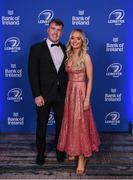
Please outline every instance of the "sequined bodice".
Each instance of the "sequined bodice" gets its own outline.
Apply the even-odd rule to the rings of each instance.
[[[85,69],[83,68],[79,68],[74,66],[70,66],[66,65],[66,70],[68,73],[68,75],[69,81],[80,82],[85,81],[85,76],[86,78],[85,73]]]

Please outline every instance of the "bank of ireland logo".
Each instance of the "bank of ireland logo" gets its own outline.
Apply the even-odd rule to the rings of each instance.
[[[6,51],[17,52],[21,49],[19,45],[20,45],[20,39],[17,37],[11,37],[7,39],[4,44],[4,50]]]
[[[24,117],[19,115],[19,113],[17,112],[13,112],[13,113],[10,117],[9,115],[7,119],[8,121],[8,125],[24,125]]]
[[[19,101],[23,100],[22,95],[22,90],[19,88],[12,88],[14,89],[10,89],[7,94],[7,100],[10,100],[16,102],[21,102]]]
[[[11,26],[9,25],[13,26],[16,25],[20,25],[20,16],[14,16],[14,10],[8,10],[7,13],[9,15],[5,16],[2,15],[1,17],[2,23],[2,25],[6,25]]]
[[[113,11],[109,14],[108,21],[108,23],[111,23],[117,25],[123,25],[121,24],[125,23],[124,18],[125,14],[124,10],[120,9],[117,9]]]
[[[122,71],[121,73],[122,69],[122,65],[119,63],[113,63],[107,67],[106,76],[118,77],[122,75]]]
[[[105,122],[106,124],[117,125],[119,122],[120,124],[120,116],[119,112],[111,112],[107,114],[105,118]]]
[[[48,25],[52,18],[53,18],[54,14],[55,13],[51,10],[43,10],[43,11],[39,13],[38,18],[38,22],[39,24],[43,24]]]
[[[78,15],[77,16],[73,15],[72,16],[72,25],[81,25],[79,26],[84,25],[88,25],[86,26],[90,25],[90,16],[85,16],[85,10],[78,10]]]
[[[7,11],[8,15],[12,16],[14,14],[14,10],[9,10]]]

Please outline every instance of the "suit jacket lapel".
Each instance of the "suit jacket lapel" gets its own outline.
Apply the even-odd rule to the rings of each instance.
[[[49,59],[49,62],[52,64],[50,65],[54,67],[53,68],[57,74],[57,71],[51,56],[49,49],[46,42],[46,39],[43,43],[44,48],[46,49],[47,55]]]
[[[43,42],[43,45],[46,50],[48,57],[49,55],[49,60],[54,69],[56,73],[59,73],[60,69],[64,66],[64,62],[66,58],[66,54],[64,49],[61,44],[60,47],[61,47],[63,54],[64,52],[64,57],[58,72],[57,71],[51,56],[49,49],[47,45],[46,40]]]

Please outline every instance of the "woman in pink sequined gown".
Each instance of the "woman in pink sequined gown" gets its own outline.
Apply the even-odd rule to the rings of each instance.
[[[99,150],[98,147],[100,145],[100,141],[98,133],[95,124],[90,104],[90,97],[92,88],[92,84],[93,70],[91,59],[87,52],[86,43],[86,39],[84,33],[80,29],[76,29],[71,32],[67,46],[67,52],[68,58],[66,61],[66,70],[68,74],[69,79],[67,89],[65,101],[64,114],[60,134],[57,149],[61,151],[65,151],[68,155],[70,160],[75,159],[73,158],[78,157],[78,162],[76,170],[76,174],[83,174],[85,169],[86,162],[86,158],[92,155],[93,151],[97,152]],[[85,81],[88,80],[88,83]]]

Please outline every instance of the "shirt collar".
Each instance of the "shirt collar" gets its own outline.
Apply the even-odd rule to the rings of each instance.
[[[51,44],[56,44],[53,42],[48,38],[47,37],[46,41],[48,45],[48,47],[51,47]],[[57,41],[57,43],[58,43],[58,42]]]

